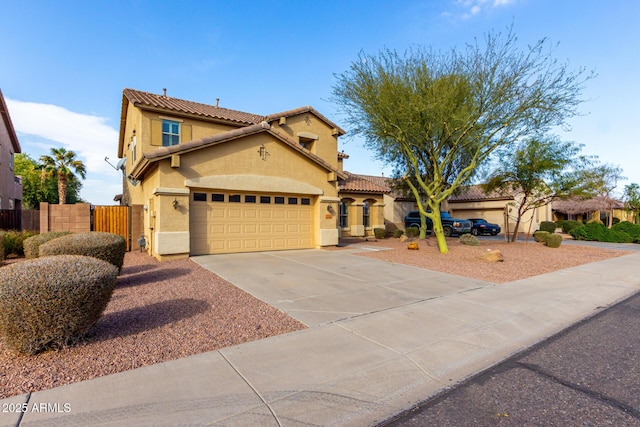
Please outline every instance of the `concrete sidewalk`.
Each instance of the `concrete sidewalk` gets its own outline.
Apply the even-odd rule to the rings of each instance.
[[[347,251],[318,251],[312,250],[203,257],[193,259],[244,289],[309,325],[309,329],[32,394],[0,401],[3,409],[11,403],[28,403],[20,425],[216,425],[245,426],[372,425],[386,419],[592,314],[640,290],[640,252],[501,285],[493,284],[352,255]],[[0,425],[15,425],[20,415],[1,412]],[[49,410],[35,413],[33,407]]]

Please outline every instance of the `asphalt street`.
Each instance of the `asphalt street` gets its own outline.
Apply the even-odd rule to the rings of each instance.
[[[614,306],[475,376],[464,383],[385,422],[383,426],[405,427],[418,426],[640,426],[640,292]]]

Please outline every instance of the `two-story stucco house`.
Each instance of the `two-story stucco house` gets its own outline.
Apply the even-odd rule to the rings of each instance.
[[[338,152],[338,139],[345,131],[310,106],[265,116],[247,113],[214,105],[203,104],[126,88],[123,92],[118,154],[125,174],[122,204],[144,206],[144,235],[149,253],[161,260],[204,254],[324,247],[338,244],[339,198],[338,181],[348,179],[342,165],[345,154]],[[383,224],[383,205],[377,206],[374,196],[367,203],[366,216],[353,217],[352,222],[362,235],[378,224]],[[366,218],[368,226],[357,227]]]
[[[1,90],[0,91],[0,190],[0,209],[20,210],[22,197],[22,183],[20,177],[16,177],[14,171],[14,155],[21,152],[21,148],[14,128],[9,113],[6,103]]]

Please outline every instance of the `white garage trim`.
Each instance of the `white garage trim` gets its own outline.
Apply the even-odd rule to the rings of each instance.
[[[323,190],[312,185],[287,178],[257,175],[219,175],[189,179],[185,180],[185,186],[188,187],[233,191],[262,192],[273,192],[293,194],[318,195],[323,195]]]

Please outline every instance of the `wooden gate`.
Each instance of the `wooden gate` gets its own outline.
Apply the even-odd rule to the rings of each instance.
[[[127,251],[131,251],[131,224],[130,220],[131,214],[129,206],[94,206],[93,219],[93,231],[99,231],[108,232],[120,235],[124,237],[127,243]]]

